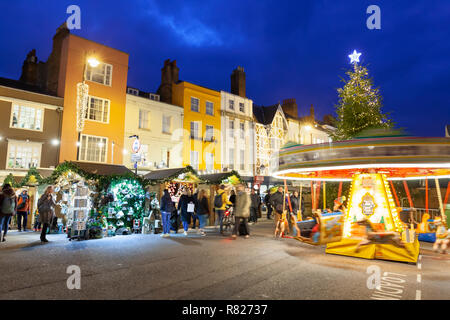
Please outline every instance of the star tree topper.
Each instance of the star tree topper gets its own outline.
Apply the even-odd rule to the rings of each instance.
[[[361,54],[362,53],[357,53],[357,52],[355,49],[352,54],[348,56],[351,60],[350,63],[353,64],[351,63],[356,63],[360,62],[359,59],[359,58]]]

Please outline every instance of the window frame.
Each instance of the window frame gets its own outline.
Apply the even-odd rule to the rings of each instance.
[[[243,102],[239,102],[239,112],[245,113],[245,103]],[[241,107],[242,105],[242,109],[241,111]]]
[[[108,99],[102,98],[97,96],[89,95],[88,96],[88,106],[86,114],[85,120],[99,123],[108,124],[110,123],[110,119],[111,101]],[[102,111],[102,115],[104,115],[104,109],[105,101],[108,101],[108,108],[107,121],[103,121],[90,119],[88,117],[91,104],[91,98],[97,99],[103,101],[102,105],[103,109]]]
[[[214,116],[214,102],[210,101],[207,100],[205,103],[205,114],[210,116]],[[208,113],[208,104],[209,102],[212,106],[211,113]]]
[[[213,142],[214,134],[214,126],[212,125],[205,125],[205,136],[204,140],[207,142]],[[209,140],[208,138],[208,132],[211,131],[211,135]]]
[[[171,134],[172,121],[172,116],[162,114],[162,133],[167,134]],[[167,131],[163,130],[165,129],[165,124],[164,120],[167,119],[168,119],[169,123],[168,124],[168,129]]]
[[[30,142],[28,142],[24,140],[8,139],[8,143],[6,155],[6,162],[5,169],[16,170],[26,169],[28,170],[30,168],[21,168],[13,167],[9,166],[9,158],[11,146],[13,144],[16,146],[15,159],[17,158],[17,145],[24,145],[26,146],[27,144],[32,147],[34,147],[31,145],[38,146],[39,148],[39,157],[37,166],[34,168],[40,168],[42,157],[42,144],[44,143],[28,141]]]
[[[191,150],[190,153],[190,165],[196,170],[200,169],[199,168],[199,152],[194,150]],[[195,167],[192,161],[192,156],[194,152],[197,156],[196,155],[197,162],[195,163]]]
[[[200,99],[194,96],[191,96],[190,99],[190,111],[195,112],[201,113],[200,112]],[[192,100],[195,99],[198,101],[197,108],[198,108],[197,110],[193,110],[192,107]]]
[[[201,139],[199,130],[200,126],[200,122],[198,121],[190,121],[190,136],[191,140],[199,140]],[[196,124],[196,131],[195,129],[196,134],[194,137],[192,134],[192,124]]]
[[[26,130],[30,131],[39,132],[43,132],[44,122],[45,113],[45,109],[44,107],[32,106],[28,104],[19,104],[14,102],[12,103],[11,104],[11,108],[10,115],[9,128],[14,129]],[[41,111],[41,125],[39,131],[38,129],[22,128],[18,126],[14,127],[12,124],[14,112],[14,106],[18,106],[19,108],[19,115],[20,117],[20,108],[22,107],[31,108],[35,109],[35,119],[36,117],[36,111],[39,110]],[[17,120],[19,126],[19,118]],[[36,125],[36,120],[35,123]]]
[[[112,87],[113,71],[113,66],[114,65],[103,62],[100,62],[98,66],[94,68],[95,67],[90,67],[90,65],[86,62],[87,64],[84,77],[85,80],[107,86]],[[110,84],[106,84],[106,73],[107,75],[106,68],[105,67],[105,72],[103,78],[103,83],[96,81],[92,80],[92,70],[100,67],[101,65],[108,66],[112,67],[111,68],[109,83]],[[88,78],[88,72],[89,72],[90,78]],[[89,67],[91,70],[89,71],[88,71]]]
[[[141,108],[139,108],[138,123],[138,129],[140,130],[151,131],[150,126],[151,111]],[[147,128],[141,127],[141,112],[145,112],[147,115],[147,122],[146,122],[148,127]]]
[[[213,171],[214,169],[214,153],[211,152],[211,153],[206,152],[205,155],[205,168],[207,171]],[[210,163],[208,157],[209,156],[210,156],[212,161]],[[208,165],[212,165],[211,166],[210,170],[209,170]]]
[[[81,132],[80,137],[78,143],[79,141],[79,147],[78,157],[77,161],[83,162],[98,163],[107,163],[108,159],[108,153],[109,141],[108,137],[98,136],[87,134],[82,134]],[[87,142],[89,137],[96,138],[104,139],[106,140],[105,145],[105,161],[97,161],[83,160],[81,159],[82,139],[83,136],[85,136]],[[86,158],[88,147],[87,145],[86,147],[86,153],[84,158]]]
[[[236,102],[232,99],[229,99],[228,107],[229,109],[234,111],[235,110],[234,106],[234,102]]]

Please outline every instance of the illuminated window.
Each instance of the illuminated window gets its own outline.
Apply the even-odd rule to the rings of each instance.
[[[8,145],[8,155],[7,168],[12,168],[28,169],[32,167],[40,167],[41,150],[42,146],[40,143],[34,143],[30,142],[9,140]]]
[[[42,131],[43,123],[43,117],[44,109],[40,108],[19,105],[13,104],[12,108],[11,127],[14,128],[26,129],[31,130]]]
[[[88,103],[88,107],[85,119],[90,120],[97,121],[107,123],[109,122],[109,100],[99,98],[95,97],[89,96]]]
[[[87,63],[86,74],[86,80],[87,80],[99,83],[104,85],[111,86],[112,70],[112,65],[104,63],[100,63],[97,67],[92,67],[88,64]]]
[[[191,111],[199,112],[199,99],[192,97],[191,98]]]
[[[104,137],[100,137],[87,135],[82,134],[80,138],[80,148],[78,160],[83,161],[97,162],[101,162],[105,163],[106,159],[108,143],[108,139]]]

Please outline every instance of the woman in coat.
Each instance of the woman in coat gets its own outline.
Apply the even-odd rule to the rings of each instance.
[[[2,192],[0,194],[0,236],[2,242],[6,241],[6,236],[9,226],[10,221],[12,216],[16,214],[17,206],[17,198],[13,189],[10,184],[5,183],[2,188]],[[1,234],[3,229],[3,235]]]
[[[165,188],[163,197],[161,199],[161,204],[160,208],[162,216],[163,232],[162,237],[166,237],[170,236],[170,217],[175,208],[174,204],[167,188],[166,190]]]
[[[204,227],[205,227],[210,213],[208,201],[205,190],[201,189],[198,195],[198,203],[197,212],[199,219],[200,226],[199,227],[199,233],[203,236],[207,235],[204,231]]]
[[[47,230],[51,224],[55,215],[54,210],[55,202],[53,196],[53,186],[48,186],[43,194],[38,201],[38,208],[40,219],[42,225],[42,229],[40,238],[42,242],[49,242],[46,238],[46,234]]]
[[[250,197],[245,190],[244,185],[240,184],[237,188],[236,202],[234,214],[235,214],[235,223],[232,235],[232,239],[236,239],[238,229],[242,221],[245,227],[245,238],[249,238],[250,232],[248,225],[248,219],[250,216],[250,211],[251,201]]]
[[[192,195],[190,190],[189,189],[185,189],[182,195],[179,200],[178,205],[178,211],[180,212],[183,226],[184,230],[184,235],[187,235],[188,228],[191,221],[191,216],[193,215],[195,207],[195,200]]]

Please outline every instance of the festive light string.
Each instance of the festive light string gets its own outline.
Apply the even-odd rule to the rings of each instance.
[[[87,112],[88,106],[88,101],[89,85],[83,82],[77,84],[77,99],[76,103],[77,117],[77,130],[78,132],[82,132],[84,128],[85,120]]]

